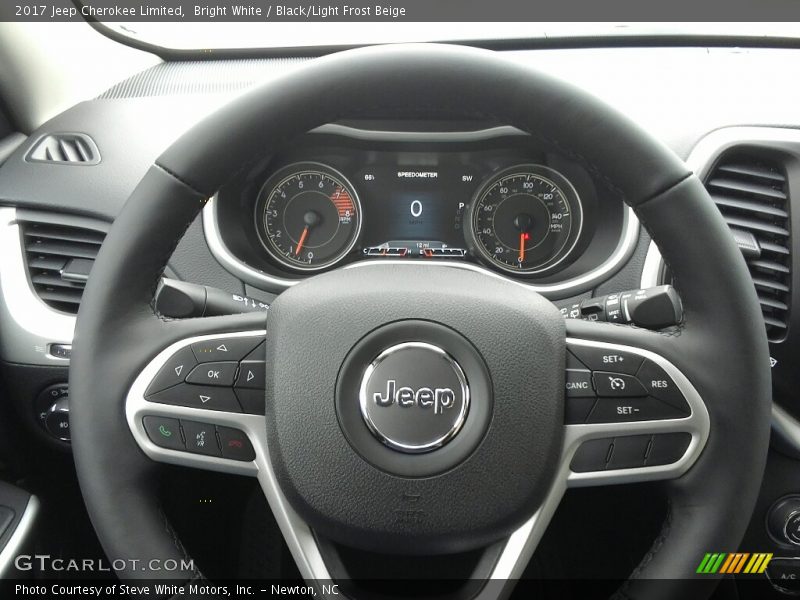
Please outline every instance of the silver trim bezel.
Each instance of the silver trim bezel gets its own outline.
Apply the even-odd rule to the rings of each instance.
[[[291,270],[307,275],[329,268],[349,254],[358,241],[360,236],[363,222],[363,212],[361,202],[356,188],[340,171],[324,163],[313,161],[303,161],[288,164],[282,167],[268,178],[259,190],[258,197],[254,211],[258,230],[258,239],[271,258]],[[352,238],[344,249],[326,263],[321,265],[306,266],[286,260],[282,253],[278,252],[277,246],[271,247],[268,233],[263,215],[272,190],[263,198],[268,184],[273,184],[273,190],[299,173],[311,172],[317,169],[346,188],[356,207],[356,227]],[[301,167],[310,167],[305,170]],[[262,197],[264,203],[262,207]]]
[[[555,283],[536,284],[517,280],[478,264],[443,260],[420,260],[413,263],[436,266],[448,266],[497,275],[520,284],[533,291],[552,297],[564,297],[584,291],[599,283],[615,272],[632,256],[639,238],[639,222],[632,208],[624,205],[622,231],[619,241],[609,257],[595,268],[575,277]],[[441,143],[454,142],[474,142],[506,137],[524,137],[528,134],[512,126],[500,126],[471,131],[415,132],[407,131],[378,131],[361,129],[339,124],[327,124],[314,129],[311,133],[333,135],[366,141],[421,142]],[[236,257],[225,244],[219,226],[214,195],[206,204],[202,212],[203,229],[209,249],[214,257],[223,267],[246,283],[272,293],[279,293],[303,281],[302,274],[297,278],[279,276],[254,267]],[[366,263],[380,262],[386,264],[401,262],[390,259],[367,258],[344,266],[349,267]]]
[[[533,163],[525,163],[503,169],[493,174],[482,183],[473,196],[470,202],[469,219],[470,226],[466,233],[482,257],[496,268],[506,273],[527,276],[543,273],[549,271],[563,262],[570,256],[578,244],[584,227],[583,216],[583,203],[577,191],[571,181],[558,171],[550,167]],[[516,270],[502,263],[496,261],[493,256],[475,234],[476,226],[475,220],[479,202],[483,200],[491,188],[501,179],[520,175],[520,171],[528,171],[559,190],[566,201],[569,202],[568,195],[573,195],[578,213],[578,229],[572,242],[568,247],[566,242],[559,252],[566,248],[562,256],[555,261],[530,270]],[[567,192],[565,193],[557,181],[552,182],[550,178],[561,181]],[[567,236],[567,242],[572,233],[570,224],[570,231]]]
[[[677,478],[684,474],[701,454],[710,433],[710,422],[708,412],[697,391],[683,373],[663,357],[650,351],[623,345],[568,338],[567,345],[586,346],[633,353],[652,360],[668,373],[685,396],[692,412],[685,418],[642,422],[566,425],[559,467],[543,503],[533,515],[506,540],[489,577],[493,580],[514,580],[521,576],[567,488]],[[257,477],[302,576],[309,582],[331,582],[331,577],[312,531],[289,504],[278,483],[270,461],[265,418],[258,415],[213,411],[148,402],[143,395],[152,379],[173,353],[198,341],[232,337],[265,336],[265,330],[200,336],[176,342],[158,354],[135,379],[126,399],[125,411],[128,424],[136,442],[146,455],[154,460],[171,464],[253,476]],[[592,439],[628,435],[667,433],[677,431],[690,433],[692,441],[681,459],[669,465],[574,474],[568,466],[581,443]],[[254,446],[256,459],[247,463],[161,448],[149,441],[141,420],[146,415],[193,419],[238,428],[247,433]],[[483,600],[495,599],[498,595],[486,587],[476,597]],[[334,598],[320,593],[323,598]]]
[[[19,363],[41,365],[69,365],[69,359],[54,356],[47,351],[51,344],[72,344],[76,320],[74,316],[54,310],[45,304],[34,291],[28,275],[21,231],[15,207],[1,207],[0,212],[0,292],[3,300],[0,304],[0,328],[4,334],[0,338],[0,355],[7,361]]]
[[[457,261],[433,260],[406,261],[391,259],[366,259],[346,265],[341,268],[350,268],[373,264],[411,264],[458,268],[498,277],[523,286],[529,290],[547,296],[564,296],[587,289],[604,280],[624,264],[633,253],[639,238],[639,222],[632,208],[626,206],[623,215],[623,233],[615,249],[606,261],[597,267],[581,275],[561,282],[549,284],[534,284],[511,278],[477,264]],[[202,212],[203,227],[207,243],[212,255],[223,267],[246,283],[269,292],[279,293],[303,281],[302,278],[291,279],[277,276],[255,268],[237,258],[227,247],[222,238],[216,213],[216,194],[206,204]]]
[[[570,463],[580,444],[593,439],[634,435],[683,432],[691,434],[690,444],[680,460],[672,464],[629,469],[622,469],[583,473],[570,472],[568,479],[570,487],[582,487],[598,484],[616,484],[674,478],[683,475],[697,459],[705,446],[710,432],[710,416],[700,395],[685,375],[667,359],[651,351],[624,345],[567,338],[568,345],[598,348],[606,350],[632,353],[650,360],[662,368],[673,380],[685,398],[691,410],[690,415],[683,418],[622,423],[582,424],[566,425],[565,448],[566,465]]]
[[[144,394],[150,382],[173,353],[194,343],[214,339],[244,337],[264,337],[266,330],[197,336],[176,342],[155,356],[135,380],[127,396],[125,408],[126,418],[134,438],[144,453],[153,460],[170,464],[257,477],[280,529],[303,577],[309,580],[331,580],[312,532],[289,504],[280,488],[268,457],[265,418],[259,415],[216,411],[154,403],[146,400]],[[238,428],[249,436],[256,454],[255,460],[246,462],[187,453],[158,447],[150,441],[142,424],[142,418],[145,414],[202,421]]]

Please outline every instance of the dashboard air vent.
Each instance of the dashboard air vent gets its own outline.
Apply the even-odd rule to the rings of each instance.
[[[55,309],[72,314],[76,314],[89,273],[105,236],[101,231],[67,225],[38,222],[24,222],[20,225],[30,281],[37,295],[48,305]]]
[[[85,134],[73,133],[60,133],[45,136],[38,140],[25,158],[30,162],[46,162],[81,165],[94,165],[100,162],[99,150],[93,140]]]
[[[781,161],[758,152],[732,151],[722,157],[706,179],[706,187],[731,230],[746,260],[760,301],[769,340],[773,342],[783,341],[788,328],[791,281],[789,195],[786,171]]]

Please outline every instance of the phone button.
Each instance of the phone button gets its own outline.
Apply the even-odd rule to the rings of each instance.
[[[145,416],[143,419],[143,425],[148,436],[153,443],[159,447],[182,451],[186,449],[182,438],[179,421],[177,419],[153,416]]]
[[[241,461],[251,461],[255,459],[255,453],[251,443],[247,435],[243,432],[237,429],[227,427],[217,426],[217,431],[219,438],[223,458]]]

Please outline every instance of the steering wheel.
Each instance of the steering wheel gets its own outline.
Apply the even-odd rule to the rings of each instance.
[[[117,572],[123,578],[201,578],[197,570],[160,571],[150,559],[185,561],[185,550],[159,508],[154,484],[159,462],[256,476],[302,576],[310,581],[344,580],[336,548],[349,547],[403,556],[483,551],[472,580],[513,580],[521,575],[567,487],[661,480],[669,500],[667,518],[657,540],[620,591],[627,598],[676,598],[691,586],[691,597],[710,594],[717,579],[694,574],[704,552],[736,549],[757,496],[768,449],[771,394],[767,341],[757,300],[745,263],[703,186],[672,153],[619,113],[578,89],[488,51],[435,45],[402,45],[346,51],[314,61],[240,97],[191,129],[157,159],[120,213],[97,258],[79,311],[70,376],[74,458],[88,511],[109,559],[139,559]],[[679,326],[659,333],[620,325],[565,320],[547,299],[508,279],[482,271],[443,264],[362,264],[312,277],[282,293],[264,313],[170,321],[155,314],[153,296],[169,256],[206,202],[245,164],[318,125],[366,114],[401,114],[410,107],[422,112],[466,114],[512,125],[579,161],[606,184],[608,192],[633,208],[675,276],[686,316]],[[182,381],[194,367],[211,361],[228,362],[227,387],[188,388]],[[646,388],[645,398],[594,398],[609,377]],[[486,584],[476,596],[497,597],[499,590]],[[348,595],[369,597],[355,588]]]

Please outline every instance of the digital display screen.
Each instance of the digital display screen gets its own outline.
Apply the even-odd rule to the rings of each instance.
[[[365,168],[356,177],[363,210],[362,244],[366,253],[373,248],[408,246],[409,250],[442,247],[464,249],[465,241],[462,227],[465,211],[476,186],[475,177],[460,165],[432,167],[428,166],[391,164]]]

